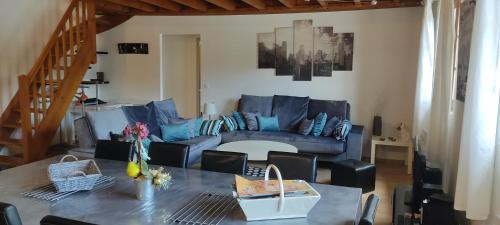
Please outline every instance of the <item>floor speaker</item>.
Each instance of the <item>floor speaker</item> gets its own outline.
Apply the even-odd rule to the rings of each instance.
[[[382,128],[382,118],[380,116],[376,116],[374,117],[373,126],[373,131],[372,129],[373,135],[377,136],[381,136]]]

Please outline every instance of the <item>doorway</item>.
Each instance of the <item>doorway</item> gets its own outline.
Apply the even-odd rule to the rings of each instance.
[[[200,115],[200,35],[170,35],[162,34],[160,38],[161,54],[161,93],[162,99],[173,98],[175,102],[177,110],[180,116],[186,118],[192,118]]]

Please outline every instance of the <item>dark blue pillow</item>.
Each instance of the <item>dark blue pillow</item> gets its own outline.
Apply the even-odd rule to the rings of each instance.
[[[246,130],[247,128],[246,129],[246,124],[242,114],[239,112],[234,111],[233,110],[232,115],[236,121],[238,125],[238,129],[241,130]]]
[[[160,126],[162,135],[162,139],[166,142],[180,141],[184,140],[188,140],[194,137],[194,133],[192,123],[188,121],[185,122],[177,124],[172,124],[164,125]]]
[[[278,118],[277,116],[271,117],[269,117],[257,116],[259,131],[280,131]]]
[[[313,128],[314,122],[314,118],[313,120],[305,119],[304,119],[300,125],[298,131],[296,132],[305,136],[309,135],[311,132]]]
[[[331,118],[326,122],[324,129],[323,127],[322,136],[332,136],[334,130],[339,121],[340,121],[338,117],[335,116]]]
[[[327,121],[327,114],[323,112],[321,112],[316,116],[314,120],[314,124],[312,132],[313,137],[314,136],[320,136],[324,128]]]
[[[257,116],[261,116],[261,114],[260,113],[256,113],[242,112],[243,115],[246,121],[246,123],[248,130],[253,131],[257,131],[258,129],[259,131],[258,126]]]

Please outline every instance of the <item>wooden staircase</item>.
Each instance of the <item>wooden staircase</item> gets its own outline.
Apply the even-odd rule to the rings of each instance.
[[[42,159],[47,156],[49,146],[72,101],[74,95],[90,64],[96,62],[96,16],[95,0],[72,0],[45,47],[28,74],[18,76],[19,88],[0,118],[0,147],[6,146],[12,149],[21,149],[21,153],[7,156],[0,156],[0,167],[11,167]],[[11,138],[16,130],[21,130],[21,139]]]

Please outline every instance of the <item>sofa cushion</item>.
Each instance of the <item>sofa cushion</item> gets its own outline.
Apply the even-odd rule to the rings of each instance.
[[[263,116],[271,116],[273,104],[273,97],[271,96],[258,96],[246,95],[242,95],[239,104],[238,112],[244,112],[259,113]]]
[[[301,122],[306,118],[308,109],[309,97],[303,97],[285,96],[275,95],[273,101],[272,115],[279,117],[280,130],[295,132],[299,127]]]
[[[222,143],[232,142],[236,141],[247,140],[262,140],[275,141],[290,144],[298,148],[298,150],[302,152],[317,153],[324,153],[336,155],[345,152],[345,142],[339,141],[332,137],[322,137],[306,136],[299,134],[295,133],[283,132],[270,132],[248,131],[234,131],[232,132],[226,132],[222,133]]]
[[[314,122],[314,118],[313,120],[305,119],[304,119],[299,127],[299,128],[297,132],[298,133],[302,135],[306,135],[306,136],[310,134],[313,128]]]
[[[146,105],[135,105],[133,106],[122,106],[122,109],[129,123],[130,124],[134,124],[137,122],[139,122],[147,124],[147,127],[150,133],[160,137],[161,136],[160,125],[166,125],[166,123],[159,123],[155,114],[154,107],[150,107]]]
[[[348,119],[349,117],[348,109],[349,107],[347,101],[322,100],[310,99],[308,109],[307,117],[310,119],[315,117],[318,113],[323,112],[327,113],[328,119],[329,119],[335,116],[341,119]]]
[[[174,100],[171,98],[161,101],[153,101],[145,105],[149,108],[154,109],[158,121],[162,121],[164,122],[171,118],[178,118],[179,116],[177,111],[176,108]],[[162,124],[160,125],[164,125],[166,124]]]
[[[189,145],[190,146],[189,151],[189,161],[188,163],[190,166],[199,161],[201,157],[203,150],[215,149],[221,142],[221,137],[220,135],[218,136],[202,136],[196,137],[192,139],[181,141],[177,141],[172,143]]]
[[[280,131],[279,125],[278,116],[269,117],[257,116],[259,131],[276,131],[274,132]]]
[[[110,140],[109,132],[116,133],[122,133],[123,130],[128,124],[127,118],[126,118],[124,113],[121,108],[117,108],[113,109],[96,111],[86,111],[85,113],[91,128],[92,133],[97,140],[101,139],[106,140]]]
[[[257,116],[261,116],[261,114],[259,113],[254,113],[244,112],[242,113],[246,123],[248,130],[253,131],[255,131],[259,129],[259,125],[257,120]]]

